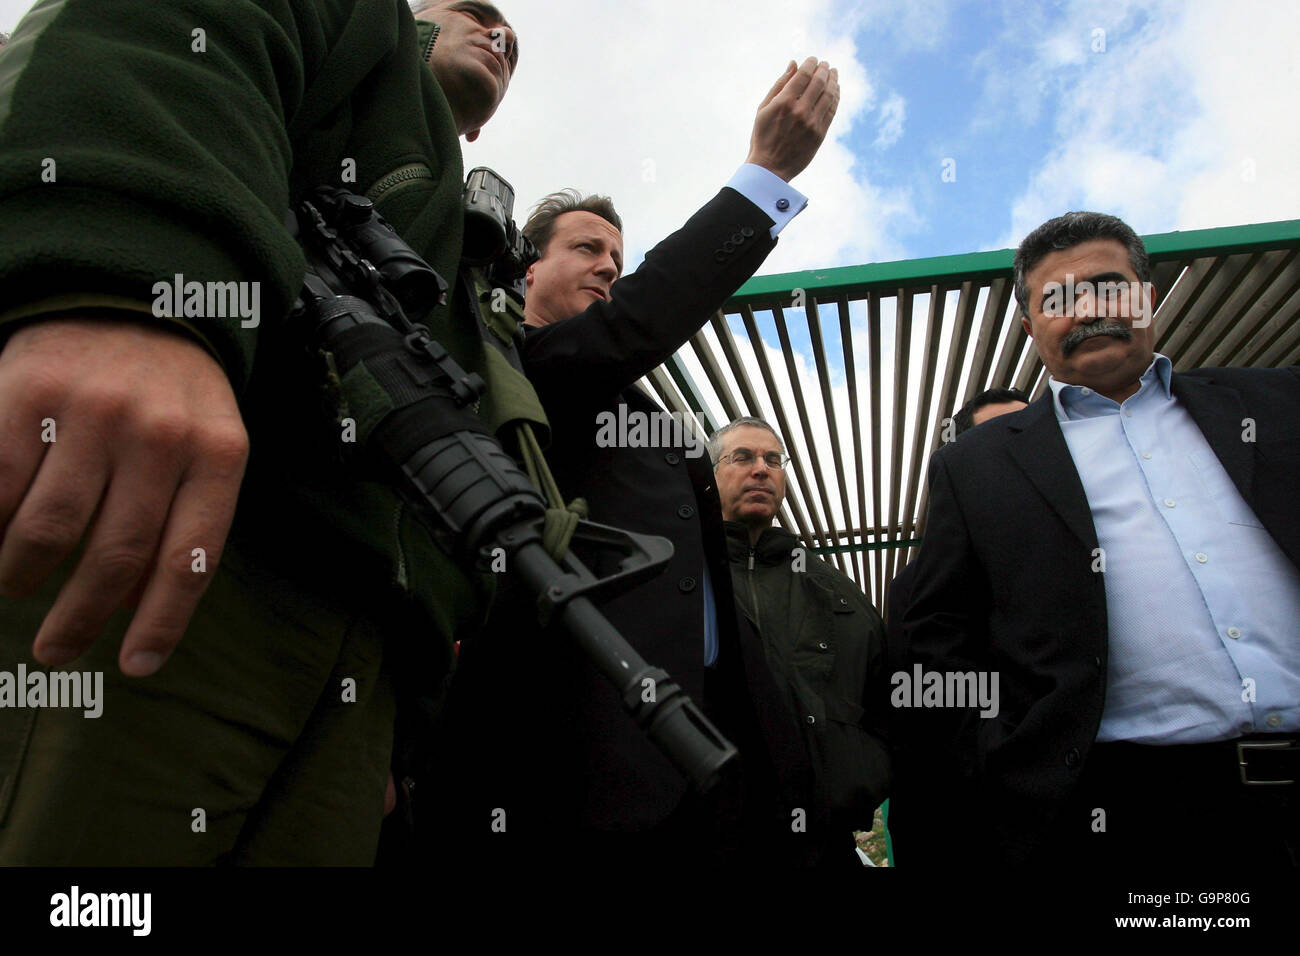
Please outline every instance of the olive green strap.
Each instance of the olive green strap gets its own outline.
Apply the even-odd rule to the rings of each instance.
[[[552,558],[559,561],[567,551],[579,521],[587,518],[588,506],[584,499],[576,498],[566,506],[530,425],[524,421],[517,425],[517,433],[524,466],[531,480],[545,498],[547,503],[543,533],[543,547]]]

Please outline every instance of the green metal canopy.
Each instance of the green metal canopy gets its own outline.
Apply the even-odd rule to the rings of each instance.
[[[667,408],[695,421],[706,433],[741,414],[763,417],[779,430],[794,461],[788,466],[788,494],[779,521],[857,581],[883,613],[888,582],[912,556],[924,530],[926,462],[940,443],[944,420],[984,388],[1017,386],[1036,397],[1046,387],[1047,375],[1019,320],[1011,287],[1013,250],[1005,250],[758,277],[748,281],[700,333],[646,380]],[[1206,366],[1282,367],[1300,362],[1300,219],[1269,223],[1145,236],[1159,305],[1154,316],[1156,347],[1180,370]]]

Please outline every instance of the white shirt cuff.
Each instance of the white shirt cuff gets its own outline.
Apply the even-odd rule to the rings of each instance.
[[[742,165],[726,185],[735,190],[753,203],[763,212],[775,221],[770,231],[771,238],[775,239],[784,227],[807,206],[808,198],[765,167],[747,163]]]

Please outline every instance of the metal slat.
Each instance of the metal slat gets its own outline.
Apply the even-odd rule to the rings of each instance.
[[[844,525],[852,525],[852,514],[844,474],[843,456],[840,444],[838,424],[835,416],[831,386],[820,322],[819,303],[815,297],[809,295],[806,313],[809,325],[810,340],[816,364],[831,445],[831,449],[835,467],[835,477],[838,484]],[[851,555],[847,559],[849,576],[856,576],[856,565]],[[853,543],[846,536],[846,543]]]
[[[910,363],[913,302],[910,292],[900,296],[900,305],[895,317],[894,366],[894,414],[892,418],[892,446],[890,458],[890,502],[888,518],[887,540],[898,540],[902,537],[900,516],[902,455],[907,416],[907,386]],[[890,549],[885,558],[886,577],[891,581],[896,573],[897,549]]]
[[[741,312],[752,349],[758,362],[771,405],[776,413],[781,434],[785,435],[788,443],[794,433],[790,426],[780,399],[752,309],[744,307]],[[819,525],[810,489],[814,486],[808,482],[799,458],[795,456],[787,467],[793,466],[798,482],[796,495],[787,494],[788,499],[796,499],[792,507],[798,513],[800,505],[807,510],[811,535],[805,531],[805,542],[810,546],[816,546],[816,538],[820,539],[823,546],[830,546],[830,542],[824,530]]]
[[[845,298],[841,297],[837,301],[840,323],[841,346],[845,364],[846,380],[850,401],[850,413],[857,478],[858,506],[857,520],[859,529],[866,527],[866,508],[865,455],[862,441],[860,415],[853,347],[849,304]],[[864,552],[858,551],[858,564],[860,572],[859,582],[866,594],[871,595],[869,570]],[[866,546],[865,534],[859,532],[859,544]]]
[[[868,349],[870,384],[872,499],[872,522],[877,529],[881,528],[880,474],[880,376],[881,354],[880,327],[880,299],[878,294],[872,293],[867,297],[868,310]],[[878,606],[883,605],[885,585],[883,581],[883,553],[878,549],[873,552],[875,583]],[[880,531],[875,534],[876,543],[880,540]]]
[[[1225,359],[1225,364],[1249,366],[1258,364],[1260,357],[1283,331],[1288,322],[1289,314],[1285,304],[1300,286],[1300,268],[1293,262],[1272,282],[1248,312],[1243,321],[1256,327],[1247,339]]]
[[[970,364],[971,372],[968,377],[962,405],[986,389],[987,378],[999,332],[1006,312],[1007,302],[1011,295],[1011,282],[1005,279],[996,279],[988,288],[988,293],[978,335],[976,339]]]
[[[724,414],[729,422],[742,415],[740,408],[731,391],[724,373],[711,349],[703,330],[691,337],[690,344],[705,373],[710,384],[723,409]]]
[[[813,474],[818,480],[815,488],[826,517],[826,528],[834,546],[839,546],[838,538],[834,533],[836,524],[824,481],[820,480],[823,474],[817,449],[817,443],[812,434],[811,423],[798,371],[795,366],[795,352],[791,344],[782,307],[778,307],[772,310],[796,408],[799,412],[805,442],[811,461]],[[845,572],[844,556],[836,551],[834,555],[835,563],[841,572]],[[792,437],[787,434],[787,442]]]
[[[1278,250],[1263,254],[1248,276],[1244,279],[1222,310],[1230,317],[1230,328],[1209,354],[1194,358],[1197,366],[1217,367],[1226,363],[1230,355],[1259,330],[1269,311],[1269,291],[1280,278],[1285,284],[1288,274],[1292,283],[1300,280],[1300,257],[1292,250]]]
[[[904,511],[907,521],[900,529],[901,533],[910,537],[916,537],[917,516],[916,511],[918,486],[923,468],[922,456],[928,457],[926,437],[930,432],[932,421],[932,407],[934,372],[942,329],[943,299],[933,294],[929,303],[925,342],[923,347],[922,388],[918,400],[916,422],[912,447],[908,462],[907,496]],[[902,559],[905,563],[913,559],[916,550],[914,546],[905,550]]]
[[[1274,339],[1259,357],[1258,364],[1264,367],[1278,367],[1284,365],[1284,357],[1290,355],[1300,339],[1300,306],[1300,289],[1297,289],[1281,307],[1278,312],[1279,330]]]

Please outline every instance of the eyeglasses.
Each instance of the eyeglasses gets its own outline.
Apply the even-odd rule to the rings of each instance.
[[[717,462],[719,464],[730,462],[742,467],[748,467],[755,462],[755,454],[751,449],[739,448],[726,455],[720,456]],[[781,470],[792,459],[788,456],[774,451],[766,453],[762,457],[767,466],[775,470]]]

